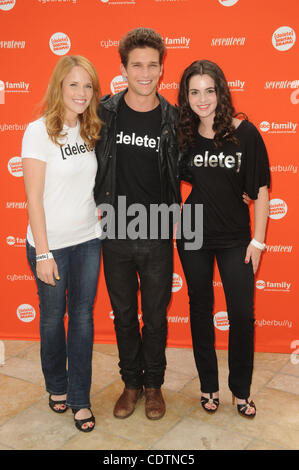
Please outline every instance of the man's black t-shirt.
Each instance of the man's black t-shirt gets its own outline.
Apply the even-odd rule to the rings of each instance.
[[[118,111],[117,122],[117,141],[116,164],[116,196],[126,196],[126,204],[127,208],[131,205],[136,203],[141,204],[149,211],[150,204],[161,204],[161,186],[159,162],[159,149],[161,129],[161,108],[160,104],[152,110],[147,112],[138,112],[130,108],[123,98]],[[127,216],[127,224],[135,217]]]
[[[246,245],[250,242],[251,236],[249,211],[248,207],[243,201],[242,196],[243,192],[247,193],[252,200],[257,198],[260,186],[270,186],[270,173],[267,152],[262,137],[254,125],[248,121],[243,120],[234,132],[240,144],[225,141],[220,148],[216,148],[213,140],[197,135],[196,141],[188,156],[188,165],[192,178],[192,191],[184,204],[203,204],[203,248],[220,248]]]

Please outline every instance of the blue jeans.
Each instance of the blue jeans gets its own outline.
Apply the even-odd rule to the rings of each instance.
[[[100,263],[101,243],[100,239],[94,239],[84,243],[60,249],[52,250],[55,261],[57,263],[60,280],[56,280],[56,286],[49,285],[38,279],[36,273],[36,250],[27,242],[27,256],[32,270],[36,278],[39,298],[40,316],[41,362],[47,390],[50,394],[59,395],[67,394],[67,406],[74,408],[90,408],[90,392],[92,368],[93,328],[93,307],[96,294]],[[68,319],[67,338],[66,336],[64,318],[66,311],[67,306]]]

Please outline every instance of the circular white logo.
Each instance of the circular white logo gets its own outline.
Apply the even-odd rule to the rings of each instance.
[[[180,275],[173,273],[172,290],[172,292],[177,292],[181,289],[183,285],[183,281]]]
[[[10,174],[16,177],[22,177],[23,175],[22,165],[22,161],[21,157],[19,157],[15,156],[10,159],[8,163],[8,169]]]
[[[115,94],[122,91],[126,89],[128,85],[127,79],[121,75],[114,77],[111,82],[110,88],[112,93]]]
[[[6,11],[10,10],[15,6],[16,0],[0,0],[0,9]]]
[[[286,26],[282,26],[275,31],[272,36],[272,44],[274,48],[280,51],[285,51],[290,49],[295,43],[296,39],[296,35],[294,30],[290,27]]]
[[[297,105],[295,104],[299,104],[299,89],[297,89],[293,91],[290,97],[291,103]]]
[[[113,320],[114,320],[115,316],[114,318],[114,314],[113,310],[109,312],[109,318]]]
[[[108,3],[109,0],[101,0],[102,3]]]
[[[234,5],[240,0],[219,0],[219,4],[220,3],[224,6],[225,6],[229,7]]]
[[[68,53],[71,47],[71,43],[70,39],[66,34],[61,32],[57,32],[51,36],[49,43],[50,48],[53,53],[60,56],[64,55]]]
[[[269,216],[270,218],[275,220],[283,218],[286,214],[288,209],[286,202],[281,199],[271,199],[269,205]]]
[[[3,81],[1,79],[0,82],[0,91],[4,91],[5,89],[5,85]]]
[[[262,132],[266,132],[269,131],[270,127],[270,123],[268,121],[264,121],[260,123],[260,129]]]
[[[260,289],[260,290],[264,289],[266,285],[265,281],[261,280],[257,280],[259,281],[256,281],[256,288]]]
[[[15,244],[15,237],[11,236],[7,236],[6,240],[7,244],[11,246]]]
[[[34,320],[36,315],[35,309],[29,304],[23,304],[17,307],[17,315],[20,321],[21,320],[23,322],[30,322]]]
[[[229,324],[227,312],[223,311],[219,311],[221,312],[217,312],[214,316],[214,324],[216,328],[222,331],[230,330],[229,329]]]

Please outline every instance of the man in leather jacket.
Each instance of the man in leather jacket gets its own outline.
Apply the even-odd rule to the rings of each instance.
[[[129,227],[133,216],[121,213],[119,199],[125,197],[127,205],[138,204],[146,209],[147,223],[151,205],[181,203],[177,170],[178,151],[175,131],[177,110],[156,91],[162,71],[165,46],[160,35],[149,28],[136,28],[125,35],[120,42],[121,71],[128,81],[128,89],[113,96],[103,97],[99,108],[99,116],[103,122],[101,137],[96,146],[98,169],[94,193],[97,206],[110,205],[116,210],[116,233],[108,229],[106,238],[103,242],[103,258],[106,283],[114,315],[114,322],[119,353],[120,371],[125,387],[114,408],[114,417],[126,418],[132,414],[137,401],[145,390],[145,415],[150,419],[160,419],[165,413],[165,403],[161,392],[166,364],[165,352],[167,333],[167,309],[171,296],[173,268],[173,248],[171,230],[167,239],[162,238],[160,230],[157,238],[152,238],[150,231],[146,226],[146,236],[130,236]],[[137,294],[140,286],[142,314],[142,332],[138,318],[138,301]],[[118,235],[124,231],[120,221],[125,220],[126,235]],[[139,228],[141,232],[144,228],[140,221]]]

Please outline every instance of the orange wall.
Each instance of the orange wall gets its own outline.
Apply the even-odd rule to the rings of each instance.
[[[26,259],[24,244],[26,235],[27,219],[20,155],[22,136],[27,123],[37,118],[38,106],[45,92],[48,79],[60,54],[80,54],[89,58],[97,68],[103,93],[115,92],[125,85],[117,79],[120,75],[117,45],[120,37],[128,30],[138,26],[152,27],[161,33],[166,43],[167,51],[160,91],[170,102],[175,103],[177,99],[178,84],[182,71],[195,59],[209,59],[218,63],[224,71],[230,86],[236,110],[245,112],[253,123],[259,128],[268,149],[272,173],[271,204],[267,239],[268,251],[263,254],[262,264],[256,276],[257,283],[255,304],[256,326],[256,351],[292,352],[299,341],[298,314],[298,227],[296,209],[298,178],[299,69],[298,60],[299,5],[297,0],[287,0],[283,3],[273,0],[102,0],[0,0],[0,88],[1,184],[0,191],[1,231],[1,302],[0,339],[38,339],[38,301],[35,284]],[[191,346],[187,291],[183,272],[175,249],[175,274],[172,299],[168,314],[169,324],[168,346]],[[111,308],[102,269],[95,309],[95,342],[115,342]],[[226,349],[228,336],[225,301],[217,268],[215,274],[215,301],[216,347]],[[183,190],[184,197],[190,189],[185,184]]]

